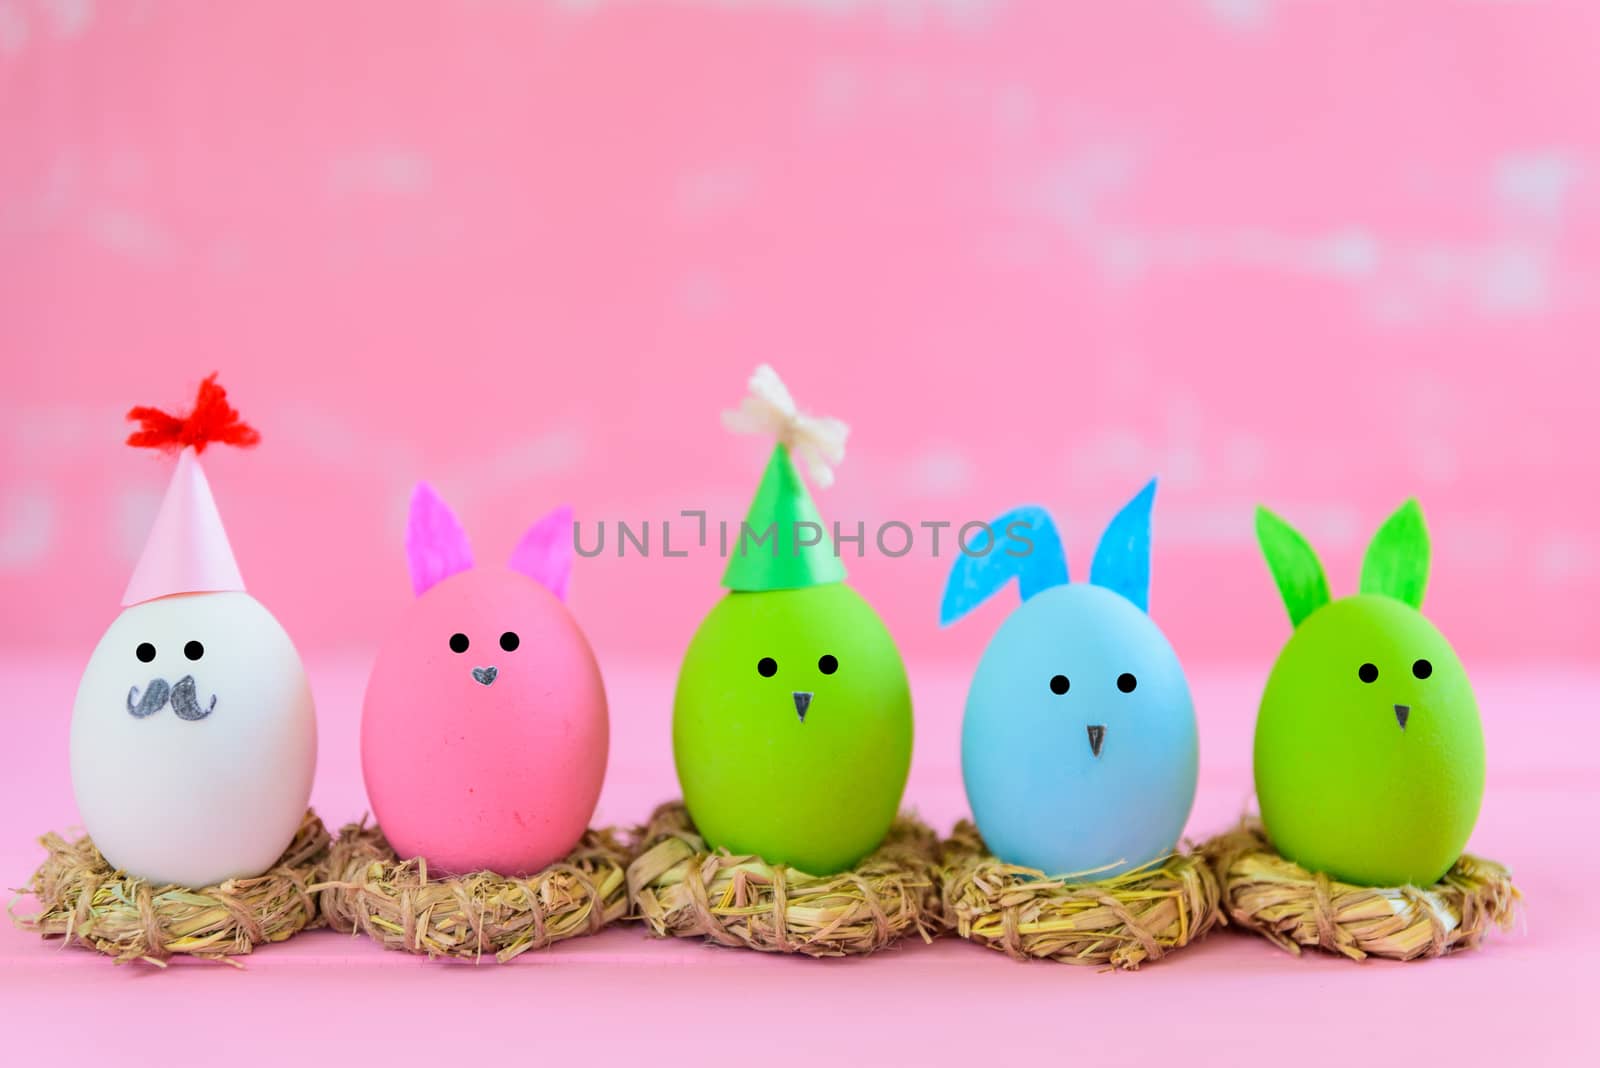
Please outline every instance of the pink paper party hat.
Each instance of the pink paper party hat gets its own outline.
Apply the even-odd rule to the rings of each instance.
[[[128,445],[178,451],[177,466],[145,547],[122,599],[125,607],[173,594],[244,590],[244,584],[198,456],[211,441],[249,448],[260,440],[256,431],[239,420],[238,412],[227,404],[225,392],[212,375],[202,382],[193,412],[182,418],[153,408],[135,407],[127,415],[142,426],[128,438]]]

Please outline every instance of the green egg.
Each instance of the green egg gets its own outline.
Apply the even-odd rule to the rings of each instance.
[[[1477,703],[1463,666],[1444,636],[1416,610],[1382,595],[1358,595],[1330,603],[1303,621],[1281,653],[1267,681],[1255,732],[1254,763],[1257,794],[1266,831],[1281,854],[1305,867],[1362,885],[1431,885],[1444,875],[1461,853],[1475,824],[1483,794],[1485,754]]]
[[[729,593],[714,607],[691,640],[681,669],[674,704],[674,753],[685,804],[707,844],[821,875],[848,869],[877,847],[897,813],[908,776],[913,733],[910,694],[904,665],[890,634],[869,604],[841,581],[802,588]]]
[[[1477,702],[1462,663],[1442,633],[1420,613],[1432,549],[1418,504],[1408,501],[1382,525],[1366,551],[1358,595],[1332,601],[1319,559],[1304,538],[1271,512],[1257,509],[1256,532],[1295,628],[1268,677],[1258,716],[1254,747],[1255,786],[1265,831],[1280,854],[1304,867],[1350,883],[1378,886],[1433,885],[1460,857],[1476,822],[1484,791],[1485,749]]]

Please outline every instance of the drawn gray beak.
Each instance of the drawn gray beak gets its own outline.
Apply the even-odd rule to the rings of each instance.
[[[803,725],[814,696],[814,692],[800,691],[794,691],[792,694],[794,705],[800,721]]]
[[[1098,758],[1101,754],[1107,727],[1100,725],[1092,725],[1087,727],[1087,731],[1089,742],[1093,756]]]
[[[1402,730],[1406,728],[1411,710],[1409,705],[1395,704],[1394,709],[1395,715],[1399,725]]]
[[[479,683],[485,686],[492,685],[496,679],[498,674],[497,668],[493,666],[486,667],[474,667],[471,672],[474,679]]]

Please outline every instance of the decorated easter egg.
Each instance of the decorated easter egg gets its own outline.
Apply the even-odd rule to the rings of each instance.
[[[109,863],[151,883],[201,888],[235,877],[258,875],[270,868],[291,842],[306,812],[316,760],[316,716],[304,668],[288,635],[268,611],[246,591],[198,456],[210,441],[249,446],[257,440],[254,430],[240,422],[213,375],[202,384],[194,412],[184,418],[142,408],[130,414],[145,423],[129,444],[179,449],[177,467],[123,601],[125,609],[110,626],[89,659],[76,696],[71,725],[71,776],[82,822]]]
[[[824,876],[851,867],[878,847],[894,819],[906,784],[912,743],[911,703],[905,670],[894,641],[873,608],[845,583],[845,569],[793,460],[800,454],[818,485],[832,484],[832,465],[843,459],[847,427],[837,420],[803,415],[771,366],[756,369],[739,409],[724,413],[724,424],[735,431],[777,437],[721,582],[730,592],[711,611],[692,638],[682,663],[674,703],[673,736],[677,770],[688,812],[708,845]]]
[[[1296,626],[1267,680],[1256,727],[1254,758],[1256,790],[1266,831],[1279,853],[1303,866],[1358,885],[1428,885],[1438,881],[1461,854],[1476,821],[1484,787],[1485,753],[1477,704],[1464,667],[1443,634],[1419,612],[1428,568],[1428,546],[1420,510],[1413,501],[1402,507],[1375,536],[1363,568],[1361,594],[1330,602],[1320,563],[1305,540],[1265,509],[1258,512],[1258,535]]]
[[[674,702],[674,751],[685,802],[698,830],[709,844],[821,875],[846,869],[874,850],[896,815],[908,776],[912,739],[911,701],[904,666],[889,632],[867,602],[842,582],[804,588],[730,593],[715,606],[693,637],[684,660]]]
[[[243,591],[173,595],[134,605],[118,616],[96,647],[77,692],[71,730],[71,765],[74,790],[85,828],[110,864],[155,883],[173,883],[196,888],[267,871],[287,847],[306,812],[317,752],[314,707],[304,668],[286,632],[262,605]]]
[[[1173,648],[1148,614],[1149,524],[1155,485],[1152,481],[1113,521],[1094,557],[1089,583],[1068,584],[1066,562],[1054,524],[1041,508],[1022,508],[1001,517],[991,527],[1008,536],[984,555],[964,555],[953,568],[942,611],[945,623],[959,618],[1016,577],[1026,600],[1005,619],[981,658],[969,690],[962,732],[962,773],[976,824],[989,850],[1000,859],[1057,876],[1096,880],[1142,866],[1173,852],[1191,810],[1197,779],[1197,729],[1188,683]]]
[[[382,646],[368,683],[361,726],[362,763],[368,796],[378,823],[399,857],[424,857],[432,869],[461,874],[485,869],[504,875],[534,874],[570,853],[588,826],[602,786],[608,749],[608,707],[598,665],[584,635],[563,602],[571,559],[571,513],[563,509],[532,528],[508,567],[473,567],[465,534],[443,501],[423,484],[414,495],[407,547],[418,595]]]

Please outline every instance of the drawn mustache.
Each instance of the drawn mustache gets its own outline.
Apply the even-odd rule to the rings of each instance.
[[[130,687],[127,702],[127,711],[136,718],[143,719],[160,710],[168,701],[170,689],[166,681],[160,678],[154,678],[146,688],[142,697],[139,696],[139,687]]]
[[[188,721],[197,721],[211,714],[215,707],[217,699],[215,693],[211,697],[209,705],[205,709],[200,708],[197,698],[197,685],[191,674],[181,679],[172,687],[171,702],[174,710],[180,719]]]
[[[215,708],[217,697],[213,694],[207,707],[202,708],[198,702],[197,685],[192,675],[186,675],[173,685],[158,677],[151,680],[141,696],[137,686],[131,687],[127,699],[127,711],[136,718],[143,719],[161,710],[170,700],[175,714],[181,719],[187,721],[196,721],[206,718]]]

